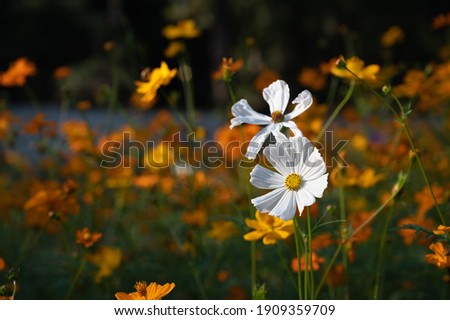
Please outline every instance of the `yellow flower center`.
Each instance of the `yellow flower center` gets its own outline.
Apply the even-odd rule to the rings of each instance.
[[[288,175],[286,179],[285,180],[285,185],[287,188],[288,189],[294,191],[298,190],[302,183],[301,177],[297,174],[293,173],[289,175]]]
[[[284,114],[279,111],[276,111],[271,114],[272,120],[275,123],[279,123],[284,121]]]
[[[142,296],[146,296],[146,293],[147,285],[145,281],[137,281],[134,287],[137,292]]]

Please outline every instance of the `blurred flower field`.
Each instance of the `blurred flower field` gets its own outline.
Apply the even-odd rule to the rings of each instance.
[[[450,14],[444,13],[431,20],[429,27],[441,40],[433,61],[417,61],[416,65],[394,64],[390,58],[407,35],[400,26],[391,26],[376,40],[385,57],[369,63],[349,49],[308,67],[299,62],[294,80],[262,64],[255,68],[253,59],[259,50],[256,38],[247,38],[236,55],[225,53],[207,76],[226,96],[214,111],[198,107],[196,85],[197,70],[190,64],[195,39],[203,37],[204,31],[195,19],[180,19],[166,25],[160,32],[167,46],[158,61],[146,61],[141,73],[132,74],[126,91],[127,103],[122,102],[120,53],[127,49],[112,41],[105,42],[102,54],[108,62],[110,73],[93,94],[76,96],[85,79],[68,65],[54,69],[53,80],[60,96],[57,108],[51,112],[38,100],[29,80],[40,78],[39,66],[25,55],[0,68],[0,299],[450,299],[450,219],[449,208],[450,164]],[[28,99],[30,108],[26,116],[7,99],[11,91]],[[343,28],[343,38],[351,33]]]

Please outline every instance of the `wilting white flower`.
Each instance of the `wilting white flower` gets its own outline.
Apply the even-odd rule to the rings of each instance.
[[[289,102],[289,86],[282,80],[277,80],[263,90],[263,97],[269,105],[271,114],[270,116],[255,112],[244,98],[240,100],[232,106],[232,113],[234,117],[231,121],[230,129],[243,123],[261,125],[266,125],[261,131],[252,138],[247,149],[246,157],[250,159],[254,159],[260,150],[270,133],[278,132],[284,127],[290,128],[294,135],[302,136],[301,132],[292,120],[310,107],[312,103],[312,97],[310,91],[304,90],[291,102],[297,105],[291,112],[285,115],[284,113]]]
[[[289,138],[278,132],[274,133],[277,142],[266,147],[263,152],[270,163],[278,172],[273,171],[259,165],[255,166],[250,175],[251,177],[250,182],[256,187],[262,189],[275,189],[268,193],[251,200],[254,206],[262,213],[269,212],[270,215],[276,216],[286,221],[292,219],[295,214],[297,207],[300,215],[305,207],[314,204],[317,198],[321,198],[328,184],[328,176],[324,161],[319,152],[310,142],[306,137],[298,136]]]

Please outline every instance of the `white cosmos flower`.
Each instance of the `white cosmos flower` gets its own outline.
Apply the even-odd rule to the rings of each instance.
[[[270,163],[278,172],[273,171],[259,165],[255,166],[250,175],[251,177],[250,182],[256,187],[262,189],[275,189],[268,193],[253,199],[251,201],[258,210],[263,213],[269,212],[269,214],[280,218],[287,221],[293,218],[297,208],[300,216],[305,206],[313,205],[317,198],[321,198],[328,184],[325,163],[317,148],[313,147],[309,140],[302,136],[297,136],[289,138],[276,131],[276,143],[268,146],[264,149],[263,153]]]
[[[294,135],[303,135],[296,125],[292,120],[310,107],[313,101],[310,91],[304,90],[291,102],[297,105],[291,112],[285,115],[284,113],[289,102],[289,86],[282,80],[277,80],[263,90],[263,97],[269,105],[271,115],[269,116],[254,111],[245,98],[240,100],[232,106],[232,113],[234,117],[231,121],[230,129],[245,123],[249,124],[266,125],[261,131],[252,138],[246,152],[246,157],[250,159],[254,159],[260,150],[270,133],[279,132],[284,127],[290,128]]]

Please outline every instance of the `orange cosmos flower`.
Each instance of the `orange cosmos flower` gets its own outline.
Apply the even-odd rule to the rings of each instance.
[[[236,160],[242,159],[244,157],[247,146],[252,137],[258,133],[262,129],[257,125],[251,124],[247,124],[240,130],[230,130],[228,125],[218,128],[215,132],[214,136],[215,140],[218,144],[219,149],[223,152],[223,156],[225,157],[225,162],[230,163]]]
[[[25,125],[25,133],[32,134],[34,134],[41,133],[44,128],[49,127],[54,127],[56,122],[52,121],[48,121],[44,119],[44,114],[40,111],[38,114]]]
[[[212,78],[215,80],[231,81],[232,76],[243,67],[244,63],[243,59],[239,59],[233,62],[233,58],[223,58],[220,66],[219,69],[212,74]]]
[[[58,80],[61,80],[68,77],[71,73],[72,72],[71,68],[70,68],[66,66],[61,66],[57,68],[56,68],[53,73],[53,77]]]
[[[302,69],[298,76],[298,82],[307,88],[313,90],[321,90],[325,87],[326,83],[326,75],[319,70],[320,69],[309,67],[307,67]]]
[[[276,72],[268,69],[264,69],[258,74],[254,80],[253,84],[255,89],[257,92],[261,92],[272,83],[279,79],[280,79],[280,75]]]
[[[316,271],[320,269],[320,264],[324,263],[325,259],[321,257],[317,256],[316,252],[312,252],[312,258],[311,256],[312,264],[312,270]],[[300,260],[300,265],[301,271],[305,271],[307,268],[308,270],[307,271],[311,271],[311,264],[308,260],[308,265],[306,268],[306,261],[304,256],[302,256]],[[291,261],[291,268],[293,272],[297,273],[298,271],[298,259],[294,257]]]
[[[54,182],[51,182],[39,185],[36,189],[29,200],[28,199],[24,205],[24,210],[26,215],[25,220],[28,225],[41,227],[44,228],[50,232],[57,232],[60,228],[60,222],[66,222],[68,214],[78,214],[80,208],[74,192],[77,187],[74,181],[69,180],[61,185]]]
[[[3,258],[0,257],[0,271],[2,271],[6,268],[6,264]]]
[[[123,292],[116,292],[115,296],[117,300],[160,300],[168,294],[174,289],[175,285],[174,283],[167,283],[163,285],[160,285],[155,282],[150,283],[147,287],[146,281],[140,281],[135,283],[134,287],[136,291],[128,294]]]
[[[439,225],[437,229],[433,230],[433,233],[436,235],[443,235],[447,233],[449,233],[450,235],[450,227],[442,225]]]
[[[414,197],[419,206],[417,213],[418,217],[424,218],[426,213],[434,206],[434,201],[429,189],[425,185],[421,191],[416,193]],[[448,196],[448,195],[444,188],[434,184],[432,187],[433,192],[436,198],[438,204],[443,203]]]
[[[425,259],[426,262],[430,264],[436,265],[437,267],[441,269],[450,268],[450,249],[445,245],[441,242],[437,242],[430,245],[429,248],[431,250],[435,253],[433,254],[426,254]]]
[[[102,237],[102,233],[96,232],[92,232],[86,227],[84,228],[76,231],[75,235],[77,244],[82,244],[85,248],[89,248],[90,247],[94,244]]]
[[[27,77],[35,75],[37,71],[34,63],[23,57],[18,59],[11,64],[9,68],[6,72],[0,73],[0,86],[9,87],[17,86],[21,86],[25,85]]]
[[[433,18],[432,27],[434,30],[438,29],[443,28],[450,25],[450,12],[446,14],[441,14]]]
[[[160,67],[154,69],[145,75],[146,81],[136,81],[135,83],[137,87],[136,92],[142,95],[141,101],[145,102],[151,102],[156,96],[157,90],[162,86],[168,85],[171,81],[177,74],[177,69],[169,69],[169,68],[166,62],[162,61]]]
[[[200,36],[201,31],[196,25],[194,19],[186,19],[178,21],[176,25],[169,25],[163,28],[162,33],[165,38],[172,40],[179,38],[194,38]]]
[[[258,210],[255,213],[255,220],[246,218],[245,221],[249,228],[256,229],[244,235],[243,238],[247,241],[256,241],[262,238],[263,240],[263,244],[268,245],[275,244],[279,240],[283,240],[287,238],[294,233],[293,221],[291,220],[285,221],[277,217],[266,214],[261,214]]]
[[[91,130],[86,122],[78,120],[73,120],[65,122],[62,126],[62,130],[65,135],[70,148],[74,152],[84,152],[82,151],[90,152],[94,151],[94,147],[92,139],[93,139]]]

